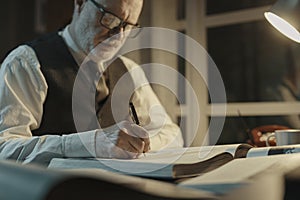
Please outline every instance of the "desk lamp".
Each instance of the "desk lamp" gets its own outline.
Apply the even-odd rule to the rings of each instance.
[[[266,18],[276,29],[289,38],[299,43],[300,43],[300,31],[299,33],[300,27],[300,0],[278,0],[270,9],[270,10],[264,13],[264,14]]]

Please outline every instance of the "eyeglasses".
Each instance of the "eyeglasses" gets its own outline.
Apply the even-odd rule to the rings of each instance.
[[[124,31],[129,31],[133,29],[140,28],[140,25],[138,24],[134,24],[127,22],[126,22],[118,17],[114,14],[106,10],[105,9],[102,5],[98,3],[94,0],[90,0],[99,10],[102,14],[102,15],[100,19],[100,24],[106,28],[113,32],[114,31],[118,30],[123,27]],[[137,35],[136,33],[135,35]]]

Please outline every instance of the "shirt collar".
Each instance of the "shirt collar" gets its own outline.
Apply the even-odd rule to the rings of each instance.
[[[78,46],[74,40],[73,39],[69,31],[69,26],[70,25],[66,26],[64,30],[60,32],[59,33],[66,43],[66,44],[71,52],[75,60],[79,66],[84,62],[87,56]],[[102,62],[97,62],[97,64],[99,68],[100,71],[104,71],[104,67]]]
[[[86,57],[86,54],[81,50],[80,49],[74,41],[70,34],[69,30],[69,26],[66,26],[64,30],[60,32],[59,33],[66,43],[66,44],[71,52],[71,53],[73,56],[78,65],[80,66],[82,62],[83,62]]]

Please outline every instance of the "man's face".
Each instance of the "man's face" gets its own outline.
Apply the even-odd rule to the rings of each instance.
[[[75,26],[76,42],[85,53],[87,54],[93,51],[93,54],[95,54],[103,60],[107,60],[113,57],[116,52],[117,52],[124,42],[126,38],[121,27],[120,33],[113,36],[108,28],[104,27],[100,22],[100,20],[103,14],[90,0],[86,0],[82,5],[80,9],[81,9],[76,20]],[[94,0],[98,3],[107,11],[108,11],[126,22],[133,24],[136,24],[142,8],[143,0]]]

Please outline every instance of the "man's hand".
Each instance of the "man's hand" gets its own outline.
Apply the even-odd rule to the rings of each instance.
[[[97,133],[96,140],[96,153],[98,157],[121,158],[136,158],[142,153],[148,152],[150,149],[150,142],[148,132],[143,128],[137,125],[127,121],[123,121],[113,126],[108,128],[103,131]]]

